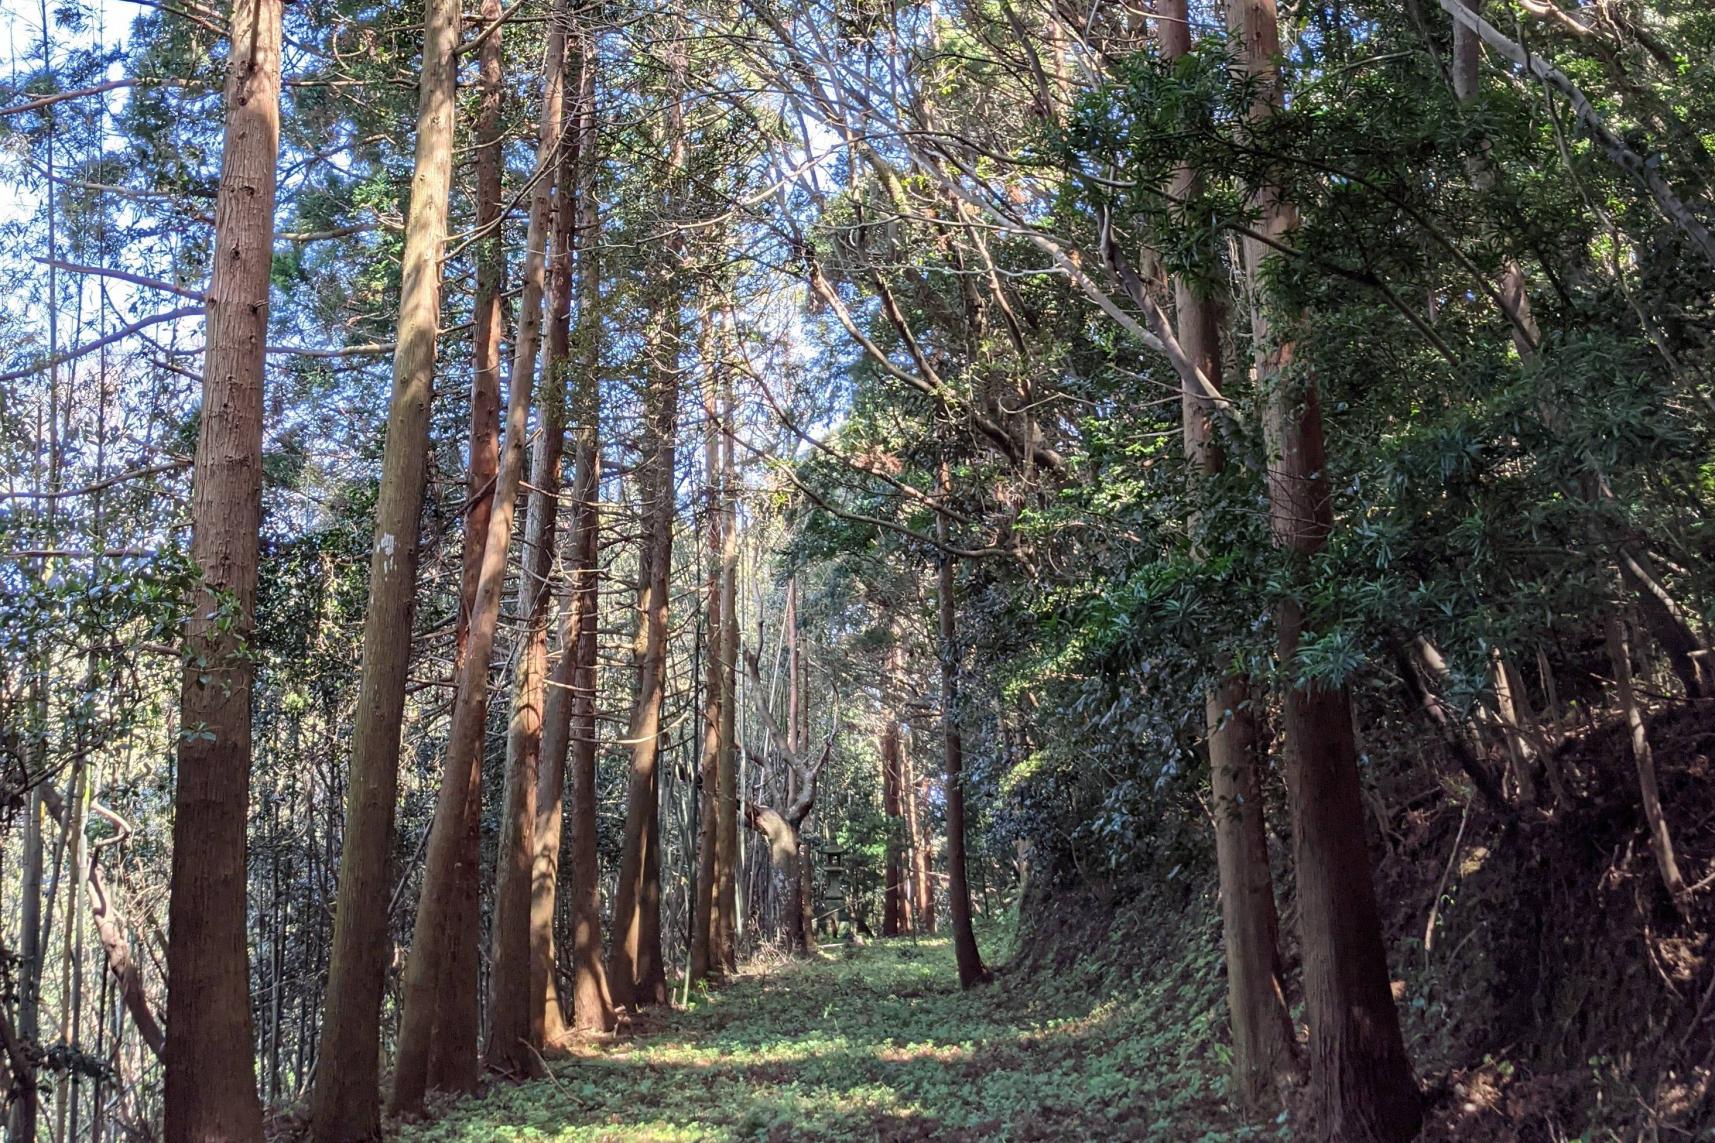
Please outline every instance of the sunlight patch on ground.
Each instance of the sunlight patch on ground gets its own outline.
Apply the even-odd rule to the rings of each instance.
[[[903,938],[743,975],[679,1011],[648,1014],[630,1038],[586,1043],[553,1065],[552,1078],[523,1085],[496,1084],[481,1097],[452,1105],[440,1121],[401,1129],[395,1137],[415,1143],[620,1143],[704,1143],[911,1140],[1191,1139],[1202,1143],[1267,1137],[1230,1121],[1225,1105],[1222,1049],[1203,1018],[1186,1018],[1183,982],[1203,981],[1205,965],[1186,964],[1178,983],[1162,978],[1105,999],[1063,979],[1009,980],[965,994],[958,989],[950,948],[944,940],[912,942]],[[1219,981],[1210,980],[1210,994],[1189,1003],[1218,1005]]]

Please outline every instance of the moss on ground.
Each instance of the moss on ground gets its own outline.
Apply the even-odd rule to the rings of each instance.
[[[484,1096],[450,1105],[436,1122],[400,1128],[398,1138],[423,1143],[636,1141],[1079,1140],[1148,1139],[1206,1141],[1265,1138],[1264,1132],[1237,1124],[1226,1106],[1220,1006],[1205,991],[1220,988],[1216,966],[1181,965],[1182,972],[1105,997],[1082,982],[1006,978],[968,994],[959,991],[947,941],[903,939],[832,951],[824,960],[754,971],[611,1042],[583,1045],[574,1057],[551,1062],[551,1077],[524,1084],[495,1084]]]

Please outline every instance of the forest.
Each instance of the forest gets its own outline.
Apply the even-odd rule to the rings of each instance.
[[[1715,7],[1679,0],[0,0],[0,1116],[10,1143],[1028,1140],[1661,1141],[1715,1137]]]

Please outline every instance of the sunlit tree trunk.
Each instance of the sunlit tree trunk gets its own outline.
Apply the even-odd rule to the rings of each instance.
[[[477,245],[477,295],[475,303],[468,467],[459,609],[454,670],[462,665],[486,541],[499,462],[499,371],[503,332],[504,246],[499,223],[502,203],[502,32],[490,35],[481,50],[479,72],[480,111],[475,131],[477,226],[492,229]],[[480,1022],[478,946],[481,797],[481,756],[468,766],[461,847],[455,870],[449,910],[447,967],[441,978],[431,1041],[428,1083],[432,1089],[474,1093],[480,1077],[476,1049]],[[483,0],[481,14],[485,25],[500,18],[501,0]],[[480,696],[486,721],[486,691]]]
[[[543,909],[536,908],[535,888],[540,840],[535,833],[543,790],[551,798],[552,848],[557,857],[563,754],[547,771],[542,768],[543,717],[548,667],[548,625],[557,528],[558,495],[566,425],[565,388],[569,348],[569,311],[577,165],[576,133],[562,150],[548,270],[547,337],[526,522],[516,607],[525,624],[516,669],[515,696],[508,734],[504,801],[496,862],[497,876],[491,944],[488,1068],[517,1076],[534,1070],[547,1033],[547,992],[552,986],[552,892],[548,885]],[[556,1041],[564,1032],[556,1000],[553,1021]]]
[[[17,974],[17,1012],[16,1033],[23,1043],[35,1043],[39,1040],[42,900],[44,872],[43,821],[45,786],[39,781],[26,801],[20,891],[20,938]],[[7,1122],[9,1138],[35,1140],[39,1097],[35,1086],[29,1085],[20,1090],[10,1108]],[[43,705],[39,684],[31,703],[39,708]],[[39,755],[35,771],[42,769]],[[27,1070],[32,1077],[35,1069],[32,1064]]]
[[[909,748],[902,748],[901,755],[903,804],[910,856],[911,889],[913,901],[913,916],[917,931],[928,934],[936,932],[935,910],[930,873],[930,837],[921,820],[918,785]]]
[[[1297,1078],[1296,1044],[1283,987],[1278,938],[1279,927],[1265,827],[1261,777],[1261,745],[1250,682],[1240,674],[1223,679],[1206,695],[1206,740],[1209,757],[1230,1028],[1232,1036],[1235,1103],[1257,1115],[1279,1107],[1282,1084]],[[1184,356],[1215,390],[1221,389],[1220,306],[1181,275],[1173,281],[1177,333]],[[1215,406],[1204,387],[1186,378],[1182,384],[1182,422],[1185,453],[1198,479],[1214,478],[1225,468],[1225,453],[1214,431]],[[1156,38],[1166,59],[1179,60],[1191,52],[1192,38],[1186,0],[1165,0],[1158,5]],[[1183,168],[1175,175],[1173,194],[1182,201],[1197,191],[1197,173]]]
[[[232,5],[232,46],[225,89],[226,131],[216,209],[212,276],[208,294],[201,414],[193,477],[191,558],[199,574],[185,635],[169,908],[170,1036],[165,1069],[164,1132],[169,1143],[262,1139],[261,1109],[255,1082],[247,947],[246,838],[251,760],[252,627],[258,567],[261,510],[263,391],[279,134],[282,4],[277,0],[255,0]]]
[[[462,8],[449,0],[427,0],[415,163],[406,227],[392,393],[377,506],[361,681],[355,723],[329,980],[312,1104],[312,1124],[317,1139],[338,1142],[373,1139],[379,1130],[380,1004],[390,950],[387,938],[388,858],[394,823],[398,758],[416,592],[419,524],[428,446],[429,406],[433,386],[455,118],[455,51]]]
[[[656,268],[659,303],[652,319],[647,358],[650,372],[644,418],[645,448],[640,485],[644,530],[639,565],[638,685],[627,733],[631,761],[625,825],[608,966],[609,985],[616,1003],[632,1007],[666,1002],[665,974],[659,935],[659,802],[658,773],[668,634],[668,595],[674,518],[675,441],[680,331],[672,264]]]
[[[803,832],[812,803],[799,823],[799,858],[795,896],[796,916],[791,922],[791,934],[798,950],[808,956],[815,948],[812,849],[803,839]],[[789,651],[795,681],[793,702],[796,719],[795,747],[802,755],[809,750],[809,721],[810,681],[806,670],[802,636],[799,631],[801,596],[795,577],[791,582],[794,596],[793,637]],[[788,802],[795,802],[804,796],[804,779],[795,768],[792,775],[794,782]]]
[[[718,947],[716,898],[718,830],[720,812],[721,716],[726,697],[722,660],[724,641],[721,601],[723,531],[722,527],[721,448],[717,389],[713,370],[706,367],[704,400],[705,422],[704,463],[706,488],[704,530],[707,571],[705,586],[704,686],[703,721],[699,760],[698,868],[693,905],[693,924],[688,972],[693,984],[708,978],[712,963],[712,949]]]
[[[723,614],[721,664],[723,699],[719,728],[720,766],[718,780],[717,858],[715,888],[717,920],[712,952],[720,972],[731,974],[737,970],[738,911],[737,888],[740,864],[738,747],[735,716],[739,699],[737,666],[741,650],[737,589],[738,569],[738,485],[734,456],[733,421],[735,410],[730,370],[722,378],[723,431],[721,435],[722,497],[721,609]]]
[[[568,587],[573,603],[575,642],[563,642],[563,657],[572,660],[570,680],[572,694],[569,853],[566,879],[572,926],[572,1026],[579,1031],[605,1031],[614,1025],[614,1012],[603,963],[600,923],[596,767],[598,740],[597,703],[598,568],[601,398],[599,373],[602,337],[600,226],[596,189],[599,160],[595,102],[597,57],[594,28],[582,25],[577,31],[581,63],[579,109],[580,190],[577,196],[578,324],[572,356],[577,365],[571,395],[574,454],[573,508],[575,519]]]
[[[533,1042],[540,1047],[560,1046],[568,1033],[557,988],[554,926],[563,821],[564,783],[572,713],[571,686],[576,667],[579,594],[569,588],[562,601],[558,643],[560,651],[551,676],[544,679],[531,867],[526,891],[529,901],[529,979],[527,1004],[538,1009],[530,1019]],[[549,269],[546,407],[552,393],[560,424],[555,436],[564,438],[566,387],[571,367],[570,304],[574,286],[574,253],[582,175],[582,95],[589,61],[580,48],[573,73],[577,76],[577,90],[568,125],[571,135],[562,160],[553,252]],[[547,573],[554,561],[550,552],[537,553],[544,569],[542,609],[543,666],[546,670]],[[549,478],[554,489],[560,488],[560,446]],[[551,485],[539,479],[532,482],[545,492]],[[550,512],[549,537],[555,533]],[[533,492],[531,506],[534,513],[537,493]],[[550,431],[544,416],[543,434]]]
[[[1285,766],[1292,809],[1305,995],[1309,1024],[1310,1114],[1320,1138],[1359,1142],[1405,1140],[1417,1135],[1421,1122],[1421,1103],[1394,1006],[1366,839],[1355,736],[1347,691],[1326,684],[1287,684],[1281,699]],[[1292,368],[1292,345],[1273,328],[1267,312],[1268,298],[1259,296],[1252,307],[1258,383],[1269,394],[1265,418],[1269,449],[1269,499],[1276,543],[1303,562],[1324,546],[1334,525],[1321,413],[1314,379]],[[1279,97],[1275,66],[1280,44],[1274,0],[1232,0],[1228,18],[1242,46],[1242,64],[1259,85],[1255,116],[1271,115]],[[1277,605],[1278,656],[1288,680],[1307,629],[1301,605],[1292,598]],[[1295,223],[1294,209],[1275,188],[1254,189],[1264,235],[1279,240]],[[1246,239],[1246,257],[1253,287],[1261,290],[1270,249],[1257,239]]]
[[[509,379],[505,427],[491,515],[464,656],[459,668],[448,739],[446,767],[431,829],[411,948],[404,971],[392,1111],[402,1117],[421,1113],[438,994],[449,966],[447,921],[464,822],[468,768],[480,754],[484,740],[486,709],[473,698],[487,687],[489,662],[495,641],[518,490],[522,479],[531,395],[542,329],[545,252],[550,221],[552,176],[540,179],[531,197],[517,335]],[[564,3],[555,8],[545,51],[544,92],[537,151],[538,166],[550,165],[557,152],[562,126]]]
[[[647,374],[639,487],[643,532],[639,563],[639,628],[636,646],[638,683],[626,738],[631,755],[626,814],[608,962],[609,986],[615,1002],[632,1008],[668,1002],[660,929],[659,774],[668,646],[668,610],[675,503],[677,409],[683,329],[680,275],[686,243],[678,223],[687,151],[684,116],[687,59],[683,27],[675,20],[663,26],[670,84],[665,125],[666,167],[660,223],[665,230],[649,271],[651,306],[643,357]]]

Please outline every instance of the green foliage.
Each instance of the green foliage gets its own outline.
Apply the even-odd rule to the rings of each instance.
[[[1103,999],[1083,981],[1008,980],[968,993],[959,992],[946,939],[898,940],[839,950],[821,961],[742,977],[683,1012],[656,1017],[611,1046],[591,1045],[551,1065],[552,1078],[516,1086],[498,1086],[480,1099],[455,1105],[431,1126],[403,1128],[399,1138],[424,1143],[546,1140],[730,1141],[753,1140],[858,1141],[886,1137],[1010,1139],[1156,1137],[1217,1141],[1270,1138],[1266,1132],[1238,1125],[1223,1105],[1225,1084],[1219,1052],[1219,985],[1211,945],[1199,941],[1162,979],[1140,980]]]

